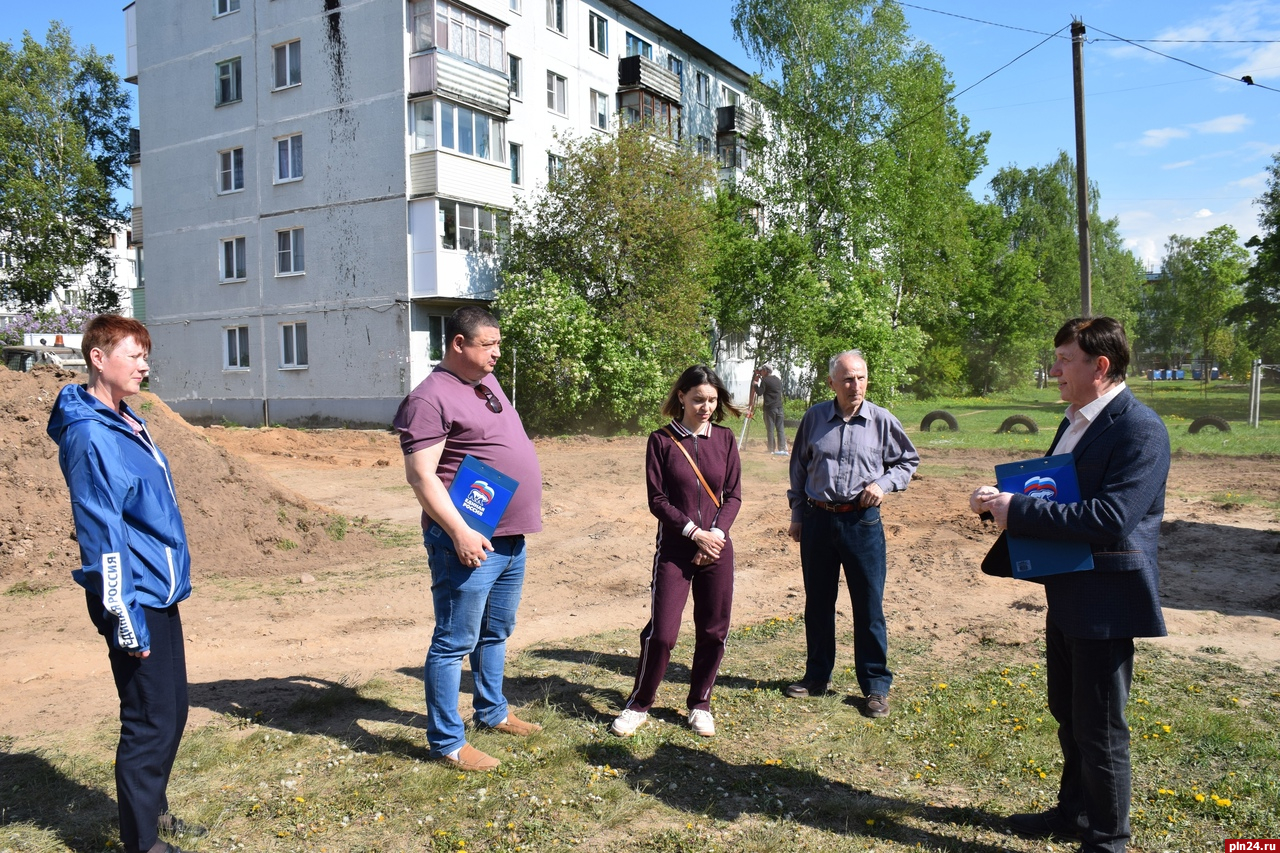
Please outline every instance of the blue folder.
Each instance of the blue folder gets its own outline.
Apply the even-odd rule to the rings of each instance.
[[[1001,491],[1064,503],[1078,503],[1081,498],[1072,454],[1058,455],[996,465],[995,470],[998,486]],[[1008,535],[1007,541],[1013,578],[1024,579],[1094,569],[1090,544],[1080,541],[1043,539]]]
[[[516,480],[470,455],[466,455],[461,463],[449,489],[450,498],[465,522],[473,529],[491,539],[519,484]],[[443,529],[433,522],[428,531],[428,535],[435,537],[442,535]]]

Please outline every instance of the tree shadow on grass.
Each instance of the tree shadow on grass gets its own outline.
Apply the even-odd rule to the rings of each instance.
[[[356,684],[304,675],[254,679],[230,679],[189,685],[190,703],[218,713],[300,734],[316,734],[334,737],[350,748],[368,752],[392,752],[410,759],[425,760],[429,757],[425,741],[418,733],[425,728],[425,716],[416,711],[403,709],[385,701],[362,696]],[[395,725],[404,732],[390,735],[370,729],[369,722]]]
[[[28,825],[57,836],[61,843],[73,851],[99,851],[111,847],[118,840],[116,803],[104,792],[75,780],[38,753],[0,751],[0,778],[3,782],[3,800],[0,806],[0,826],[8,827],[11,834],[18,825]],[[35,849],[44,849],[38,843]],[[19,844],[16,849],[25,849]]]
[[[967,839],[978,830],[995,831],[1003,822],[1003,818],[977,808],[946,807],[876,794],[826,777],[811,770],[766,763],[733,764],[699,749],[669,743],[660,745],[652,756],[639,763],[616,744],[603,743],[579,747],[588,763],[628,769],[628,782],[634,789],[680,811],[731,821],[749,814],[769,820],[786,820],[841,835],[858,835],[922,849],[961,851],[968,853],[999,853],[1009,846]]]

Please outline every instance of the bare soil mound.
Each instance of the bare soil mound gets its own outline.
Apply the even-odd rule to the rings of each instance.
[[[377,547],[372,535],[265,476],[254,466],[210,441],[152,394],[144,393],[131,401],[170,460],[197,573],[203,576],[264,576],[292,572],[301,564],[312,565],[366,552]],[[0,369],[0,406],[8,415],[8,424],[0,435],[0,580],[7,584],[51,574],[60,582],[79,562],[69,497],[58,463],[58,448],[45,432],[52,403],[62,386],[81,377],[71,372],[41,366],[28,374]]]

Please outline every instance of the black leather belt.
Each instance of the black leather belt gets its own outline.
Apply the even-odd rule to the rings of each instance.
[[[815,508],[834,513],[843,513],[858,510],[857,504],[853,502],[831,503],[813,499],[807,499],[808,504]]]

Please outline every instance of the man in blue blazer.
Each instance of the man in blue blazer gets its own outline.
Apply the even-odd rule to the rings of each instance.
[[[1010,535],[1051,540],[1087,541],[1092,547],[1094,570],[1041,577],[1047,600],[1046,636],[1048,705],[1057,722],[1064,761],[1057,806],[1041,813],[1012,815],[1008,821],[1016,831],[1030,836],[1078,837],[1085,852],[1123,853],[1130,835],[1131,774],[1128,727],[1125,712],[1133,671],[1134,638],[1166,635],[1159,598],[1157,552],[1170,458],[1168,431],[1158,416],[1130,393],[1124,382],[1130,355],[1123,325],[1108,317],[1069,320],[1055,336],[1055,362],[1050,372],[1069,407],[1048,454],[1073,454],[1081,496],[1080,503],[1061,504],[983,486],[970,497],[974,512],[989,512]],[[1003,537],[993,548],[983,567],[1009,559]]]

